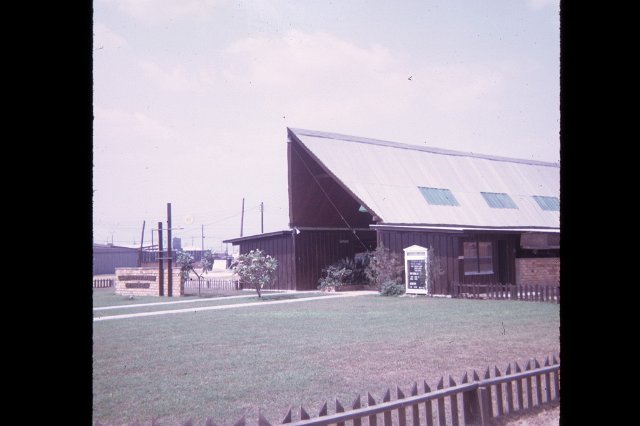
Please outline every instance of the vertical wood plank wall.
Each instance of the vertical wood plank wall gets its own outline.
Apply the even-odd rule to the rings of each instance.
[[[296,276],[297,290],[316,290],[318,286],[318,280],[322,275],[322,269],[339,260],[347,258],[353,259],[356,253],[375,249],[375,231],[357,231],[357,237],[350,231],[344,230],[328,231],[324,230],[320,231],[303,230],[295,236],[296,266]],[[360,242],[364,243],[364,247]]]
[[[271,289],[284,290],[296,290],[294,279],[295,275],[293,239],[291,233],[285,233],[280,235],[243,241],[240,244],[240,253],[245,254],[254,249],[259,249],[276,258],[278,262],[278,266],[275,278]]]
[[[516,235],[506,234],[469,234],[426,232],[378,230],[378,243],[382,242],[384,246],[397,253],[404,259],[403,249],[412,245],[418,245],[428,248],[433,247],[436,256],[440,258],[445,273],[437,278],[434,293],[439,294],[451,294],[451,282],[466,282],[462,266],[462,261],[457,258],[463,255],[462,242],[475,239],[477,235],[481,241],[492,241],[494,274],[467,276],[470,281],[481,283],[498,283],[498,240],[506,240],[506,274],[510,283],[515,283],[515,257]]]

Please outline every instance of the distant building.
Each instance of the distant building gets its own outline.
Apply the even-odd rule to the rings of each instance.
[[[120,267],[138,267],[139,249],[118,246],[114,246],[110,244],[99,244],[93,243],[93,275],[115,274],[115,268]]]
[[[374,249],[380,243],[402,257],[404,248],[415,245],[433,249],[431,253],[439,258],[445,273],[437,277],[433,293],[450,294],[453,283],[559,284],[560,215],[559,164],[468,153],[302,129],[288,129],[288,162],[290,230],[224,240],[240,247],[240,254],[259,248],[278,259],[280,265],[275,287],[282,289],[309,290],[317,288],[322,269],[338,260]]]

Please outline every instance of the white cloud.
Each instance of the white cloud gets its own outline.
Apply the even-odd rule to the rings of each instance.
[[[210,15],[216,6],[226,0],[103,0],[103,1],[114,4],[122,11],[131,16],[140,20],[154,22],[162,22],[175,19],[190,18],[203,18]]]
[[[188,70],[180,65],[175,65],[169,69],[165,69],[153,62],[149,61],[140,61],[139,63],[148,79],[156,85],[165,90],[180,92],[185,91],[203,94],[214,88],[213,71],[208,69],[193,70]]]
[[[169,140],[175,137],[174,132],[170,127],[144,113],[139,111],[126,111],[121,109],[109,108],[94,105],[94,115],[96,118],[94,123],[95,141],[102,142],[102,147],[108,146],[128,150],[132,148],[131,144],[127,141],[136,140],[141,145],[147,143],[149,148],[155,143]]]
[[[379,45],[361,46],[323,33],[311,34],[299,31],[291,31],[284,36],[269,38],[248,38],[233,43],[228,50],[230,64],[224,74],[226,79],[260,93],[268,94],[269,103],[279,99],[300,116],[303,112],[327,118],[347,116],[352,119],[365,114],[381,117],[426,107],[443,112],[465,111],[475,105],[489,108],[494,104],[491,98],[502,90],[503,71],[500,65],[489,67],[475,64],[459,65],[440,65],[428,63],[424,58],[413,58],[401,52],[393,52]]]
[[[557,9],[559,5],[559,0],[527,0],[528,5],[535,10],[539,10],[547,6],[554,5]]]
[[[117,34],[101,22],[95,22],[93,27],[94,49],[107,49],[108,52],[116,49],[128,49],[129,45],[125,38]]]

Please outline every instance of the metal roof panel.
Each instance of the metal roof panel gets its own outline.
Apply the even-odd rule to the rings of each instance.
[[[472,226],[489,226],[559,228],[559,211],[544,211],[533,198],[533,195],[559,197],[559,166],[553,163],[459,152],[335,134],[294,129],[290,129],[297,139],[318,158],[320,162],[386,223],[442,224]],[[430,205],[421,194],[419,187],[449,189],[458,202],[458,206]],[[518,209],[502,209],[490,208],[480,192],[507,193],[513,200]]]

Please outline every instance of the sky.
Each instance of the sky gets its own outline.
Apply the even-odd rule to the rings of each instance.
[[[243,236],[261,233],[261,202],[264,206],[264,233],[288,229],[287,126],[476,153],[555,162],[560,160],[560,31],[559,0],[405,0],[394,2],[379,0],[244,0],[93,0],[93,241],[118,245],[140,245],[144,221],[144,244],[157,243],[158,221],[166,228],[167,203],[171,203],[173,237],[181,237],[182,245],[221,251],[232,248],[221,241],[240,236],[242,201],[245,205]]]

